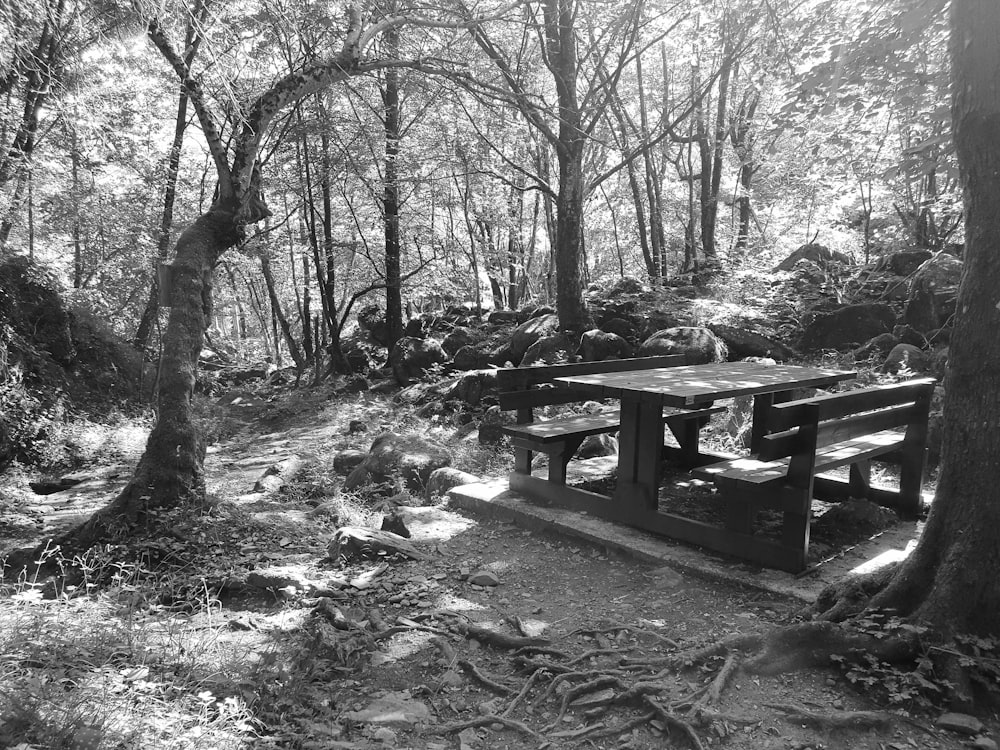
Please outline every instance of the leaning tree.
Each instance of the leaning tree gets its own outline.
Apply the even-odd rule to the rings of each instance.
[[[193,401],[198,361],[212,313],[213,270],[223,254],[246,239],[246,228],[270,215],[263,195],[260,156],[266,137],[280,137],[280,128],[274,127],[281,114],[306,97],[352,77],[395,67],[441,69],[418,61],[370,58],[367,53],[379,36],[403,26],[458,31],[474,27],[488,17],[457,9],[432,13],[402,10],[393,16],[381,16],[366,25],[358,8],[348,9],[345,39],[338,53],[327,59],[308,60],[297,70],[278,79],[243,108],[236,119],[239,125],[232,137],[225,138],[200,81],[191,69],[190,58],[176,51],[159,19],[148,20],[147,36],[174,70],[193,108],[213,162],[218,184],[212,205],[179,235],[173,252],[171,306],[162,342],[156,421],[132,478],[114,500],[82,524],[47,544],[57,544],[65,552],[86,549],[97,543],[154,523],[156,512],[203,502],[205,492],[204,461],[206,445],[194,418]],[[29,551],[8,556],[8,573],[18,574],[35,556]]]

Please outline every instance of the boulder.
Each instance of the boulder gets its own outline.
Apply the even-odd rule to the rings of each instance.
[[[426,495],[427,499],[443,496],[452,488],[463,485],[477,483],[482,480],[477,476],[451,467],[443,467],[431,472],[426,488]]]
[[[637,352],[638,357],[675,354],[685,354],[688,364],[700,364],[726,361],[727,351],[725,344],[708,329],[701,327],[673,327],[655,333],[641,344]]]
[[[779,361],[785,361],[794,357],[795,353],[790,347],[776,340],[740,327],[718,324],[711,324],[707,327],[727,346],[730,359],[741,359],[747,357],[767,357]]]
[[[615,334],[625,339],[629,339],[634,337],[636,333],[634,325],[621,317],[612,317],[600,323],[599,327],[602,331]]]
[[[837,264],[851,265],[853,261],[847,255],[830,249],[824,245],[817,243],[807,243],[794,251],[772,270],[777,271],[791,271],[799,261],[806,260],[821,266]]]
[[[411,337],[403,337],[397,341],[389,355],[389,363],[392,369],[393,376],[400,385],[407,385],[411,379],[422,376],[432,365],[447,361],[448,357],[441,345],[435,339],[422,339]]]
[[[645,340],[657,332],[678,326],[680,323],[677,317],[671,313],[656,309],[647,312],[642,324],[639,333],[639,338]]]
[[[578,343],[561,333],[555,333],[541,337],[529,346],[520,362],[520,366],[528,366],[536,364],[554,364],[571,360],[579,347]]]
[[[609,298],[627,294],[640,294],[643,290],[643,284],[639,279],[632,277],[623,277],[613,284],[608,293]]]
[[[456,381],[448,393],[448,398],[455,398],[473,406],[478,405],[484,395],[495,395],[497,387],[496,369],[490,368],[466,371]]]
[[[349,449],[338,452],[334,455],[332,463],[334,469],[338,474],[347,475],[365,460],[368,454],[364,451]]]
[[[916,271],[910,283],[904,317],[904,322],[923,334],[945,326],[954,313],[963,266],[963,262],[950,255],[939,253],[923,263]]]
[[[618,440],[614,437],[604,433],[587,436],[581,444],[576,453],[576,458],[585,459],[606,456],[613,456],[618,454]]]
[[[927,369],[928,373],[936,378],[940,381],[944,379],[946,372],[949,356],[949,347],[945,347],[932,351],[927,354]]]
[[[805,350],[854,348],[882,333],[891,332],[896,322],[896,315],[889,305],[881,303],[866,303],[845,306],[830,312],[818,313],[811,313],[801,339],[801,347]]]
[[[895,326],[892,333],[898,339],[898,343],[904,343],[913,344],[914,346],[923,347],[927,346],[928,341],[926,337],[909,325],[902,324]]]
[[[864,344],[853,351],[853,356],[855,361],[865,361],[875,357],[882,359],[890,353],[897,344],[901,343],[899,338],[893,333],[883,333],[874,337]]]
[[[357,321],[360,329],[365,333],[374,341],[382,346],[388,346],[388,327],[386,323],[384,313],[378,305],[371,305],[363,308],[357,313]]]
[[[914,373],[923,373],[929,368],[926,354],[916,346],[901,343],[895,346],[888,354],[881,368],[883,372],[892,373],[897,373],[904,369]]]
[[[401,478],[407,487],[414,490],[422,490],[426,485],[432,472],[450,463],[451,457],[445,448],[415,434],[402,435],[397,433],[387,432],[377,437],[364,460],[350,474],[344,484],[344,489],[349,491],[370,482],[373,475],[376,479],[395,477]]]
[[[487,318],[487,323],[490,325],[509,325],[517,323],[518,319],[518,314],[516,311],[508,310],[497,310],[490,313]]]
[[[516,314],[517,322],[523,323],[533,318],[536,318],[556,313],[555,309],[547,305],[526,305],[518,310]]]
[[[445,352],[453,356],[461,349],[474,343],[474,338],[470,329],[462,326],[457,326],[452,331],[447,334],[441,342],[441,345]]]
[[[609,359],[624,359],[633,356],[633,347],[620,335],[597,329],[593,329],[583,333],[581,338],[580,351],[584,361],[590,362],[601,361]]]
[[[475,345],[464,345],[454,353],[452,364],[455,369],[460,370],[475,370],[487,367],[491,358],[491,352],[485,349]]]
[[[896,252],[885,256],[878,264],[878,269],[885,269],[898,276],[908,276],[918,269],[921,264],[933,256],[933,252],[926,249],[913,249]]]
[[[520,363],[529,347],[541,337],[551,335],[558,332],[559,326],[558,316],[554,314],[549,314],[527,320],[512,331],[508,351],[510,361]]]

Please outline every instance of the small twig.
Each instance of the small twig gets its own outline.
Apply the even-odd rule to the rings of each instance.
[[[511,702],[501,715],[506,717],[510,715],[513,711],[526,697],[535,683],[545,674],[547,670],[543,668],[539,668],[532,673],[519,693]]]
[[[522,722],[505,717],[490,714],[454,724],[440,726],[433,730],[435,734],[445,734],[456,733],[468,728],[487,726],[498,723],[527,735],[540,742],[545,742],[545,737],[532,729]]]
[[[491,691],[505,696],[511,693],[511,689],[487,676],[480,672],[476,666],[467,660],[463,659],[459,659],[456,663],[463,671],[482,685]]]
[[[560,664],[543,660],[530,659],[522,656],[514,657],[514,662],[517,666],[532,670],[542,669],[553,674],[560,674],[574,671],[570,667]]]

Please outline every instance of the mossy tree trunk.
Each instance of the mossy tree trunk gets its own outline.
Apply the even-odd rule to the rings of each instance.
[[[895,609],[947,632],[1000,633],[1000,437],[1000,392],[995,381],[1000,366],[1000,218],[1000,60],[1000,6],[993,0],[953,0],[951,4],[952,107],[953,131],[963,183],[966,226],[965,268],[960,289],[945,385],[944,430],[941,472],[931,513],[918,546],[870,605]]]

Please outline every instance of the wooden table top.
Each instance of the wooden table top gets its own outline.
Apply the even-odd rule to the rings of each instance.
[[[802,388],[827,386],[856,377],[856,372],[803,366],[778,364],[772,365],[753,362],[730,362],[562,377],[554,379],[604,398],[628,398],[661,405],[686,407],[721,399]]]

